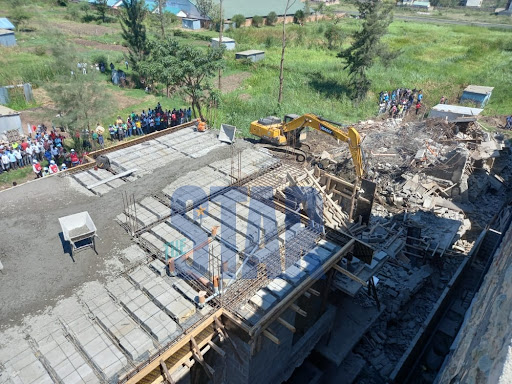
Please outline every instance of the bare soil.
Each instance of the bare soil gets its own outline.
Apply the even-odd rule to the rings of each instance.
[[[222,77],[221,82],[221,86],[223,94],[224,93],[228,93],[233,91],[239,88],[245,80],[249,78],[252,75],[248,72],[240,72],[242,73],[238,73]]]

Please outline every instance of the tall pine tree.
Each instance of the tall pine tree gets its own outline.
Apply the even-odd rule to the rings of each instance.
[[[128,45],[129,53],[129,59],[134,69],[137,70],[139,62],[143,61],[147,47],[147,43],[146,30],[143,22],[147,12],[145,5],[144,0],[122,0],[123,4],[123,11],[120,16],[122,31],[122,36]]]
[[[377,58],[385,60],[392,60],[397,54],[390,53],[386,45],[381,42],[381,38],[387,33],[387,29],[393,18],[392,9],[392,5],[386,5],[382,1],[374,0],[362,1],[358,3],[359,14],[363,21],[361,29],[353,33],[352,37],[354,42],[350,47],[340,52],[338,57],[343,59],[346,64],[344,68],[349,70],[350,85],[354,98],[360,100],[365,97],[371,86],[371,82],[367,75],[367,71],[371,68]]]

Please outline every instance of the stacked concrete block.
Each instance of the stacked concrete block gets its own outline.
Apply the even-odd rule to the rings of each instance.
[[[50,321],[41,324],[39,318],[30,333],[38,352],[44,357],[44,361],[50,366],[53,373],[58,379],[64,383],[99,383],[100,381],[89,364],[84,359],[75,346],[66,337],[64,330],[58,321],[52,318]]]
[[[75,342],[87,357],[102,374],[107,381],[112,381],[117,379],[119,375],[128,364],[127,358],[107,336],[98,325],[94,324],[84,314],[78,314],[78,317],[67,323],[67,327]]]
[[[79,172],[73,175],[72,177],[79,182],[82,186],[86,187],[98,182],[98,179],[93,176],[87,171],[82,171],[84,172]],[[111,191],[113,188],[105,184],[103,184],[90,189],[95,193],[99,195],[105,194]]]
[[[124,211],[125,215],[126,215],[134,219],[138,223],[140,227],[145,227],[150,225],[158,221],[158,217],[150,211],[145,208],[138,203],[133,204],[135,205],[131,205]]]
[[[124,278],[118,278],[106,286],[112,294],[119,301],[132,317],[144,328],[161,344],[165,345],[173,339],[177,330],[177,325],[172,319],[160,310],[157,305],[152,302],[141,290],[134,287],[129,281]]]
[[[227,145],[225,144],[213,139],[210,135],[201,135],[197,137],[184,143],[179,146],[179,151],[193,158],[197,158],[201,157],[205,155],[212,150],[221,146]]]
[[[154,198],[152,197],[147,197],[138,203],[142,206],[147,210],[153,214],[159,219],[161,219],[170,215],[171,213],[170,208],[160,202]]]
[[[268,291],[261,289],[247,302],[256,310],[265,313],[277,302],[277,298]]]
[[[104,169],[93,169],[88,171],[92,176],[96,178],[100,181],[108,179],[114,176],[114,174]],[[107,185],[113,188],[117,188],[125,184],[125,183],[122,179],[118,178],[105,183]]]
[[[287,281],[296,286],[297,285],[305,278],[306,274],[305,272],[296,266],[292,265],[287,268],[286,269],[281,276],[283,279]]]
[[[140,239],[152,245],[161,252],[165,252],[168,247],[164,241],[163,241],[152,233],[150,232],[145,232],[140,235]]]
[[[284,298],[293,288],[291,284],[284,280],[279,278],[275,278],[277,279],[273,279],[265,289],[267,290],[273,295],[280,299]]]
[[[43,365],[34,354],[29,344],[20,336],[6,348],[0,350],[0,359],[3,365],[0,371],[0,382],[23,384],[51,384],[54,382]]]
[[[119,344],[132,361],[140,361],[148,358],[155,350],[152,340],[122,309],[115,304],[107,293],[104,291],[96,294],[87,301],[87,306],[99,322]]]
[[[163,310],[179,324],[183,324],[196,312],[194,304],[184,298],[172,285],[174,281],[183,281],[178,278],[170,279],[166,277],[156,276],[147,266],[142,266],[134,271],[129,275],[130,279],[152,299],[158,307]],[[192,300],[197,301],[197,293],[194,290]]]
[[[251,325],[254,325],[258,323],[262,316],[260,313],[249,304],[245,304],[236,312]]]
[[[185,236],[172,227],[170,226],[168,222],[164,222],[159,224],[152,228],[150,233],[162,242],[164,243],[163,247],[165,251],[165,243],[169,249],[169,252],[171,252],[171,247],[173,255],[178,255],[175,253],[179,251],[178,246],[183,239],[184,241],[184,245],[183,252],[187,252],[191,250],[194,246],[193,242],[185,237]],[[159,242],[157,247],[162,247],[162,246]],[[150,238],[147,235],[146,238]]]

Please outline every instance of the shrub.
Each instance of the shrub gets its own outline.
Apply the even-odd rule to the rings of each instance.
[[[56,4],[60,6],[67,6],[69,2],[68,0],[56,0]]]
[[[263,17],[261,16],[254,16],[252,19],[252,26],[256,27],[260,27],[263,23]]]
[[[245,25],[246,20],[245,16],[244,16],[240,14],[235,14],[231,19],[232,22],[236,24],[236,28],[239,28]]]
[[[329,24],[326,30],[324,35],[327,40],[328,45],[328,49],[332,50],[340,47],[343,41],[345,36],[341,29],[337,27],[337,26],[333,24]]]
[[[37,56],[44,56],[46,54],[46,50],[44,46],[43,46],[40,45],[35,47],[34,52]]]
[[[294,23],[302,25],[304,23],[305,19],[305,14],[303,10],[297,10],[294,15]]]
[[[276,13],[273,11],[267,15],[266,22],[267,25],[272,26],[276,23],[278,18]]]

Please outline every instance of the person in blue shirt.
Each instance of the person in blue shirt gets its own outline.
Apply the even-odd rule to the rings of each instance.
[[[14,150],[12,150],[8,152],[9,162],[10,160],[10,165],[11,169],[15,169],[17,168],[16,163],[17,165],[16,158],[16,157],[13,151]]]
[[[419,90],[418,96],[417,99],[418,103],[421,103],[423,98],[422,90]]]

